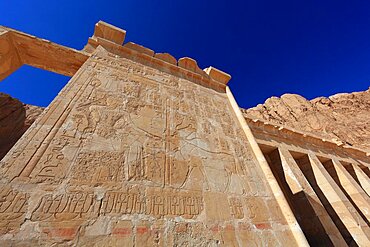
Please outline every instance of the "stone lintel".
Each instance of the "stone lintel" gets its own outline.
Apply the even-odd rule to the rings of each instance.
[[[5,57],[10,61],[12,61],[8,73],[2,73],[0,78],[3,79],[17,68],[24,64],[26,64],[38,68],[43,69],[68,76],[73,76],[90,55],[87,53],[59,45],[44,39],[37,38],[34,36],[30,35],[8,28],[2,27],[2,35],[8,36],[5,41],[2,39],[7,45],[0,45],[4,51],[0,51],[5,53],[5,49],[10,49]],[[12,43],[8,43],[10,39]],[[2,68],[8,68],[7,66]]]
[[[0,81],[7,77],[8,76],[20,67],[22,64],[21,60],[15,47],[11,36],[11,32],[0,26]]]

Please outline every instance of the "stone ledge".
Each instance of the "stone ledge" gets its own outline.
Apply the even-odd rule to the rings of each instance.
[[[267,122],[257,119],[252,119],[244,116],[249,126],[253,129],[253,132],[258,131],[278,136],[281,138],[285,139],[289,138],[291,140],[295,139],[302,140],[313,145],[318,145],[329,148],[342,150],[344,153],[348,152],[367,159],[370,157],[370,153],[368,150],[362,149],[347,145],[339,140],[330,140],[319,137],[307,132],[300,131],[286,126],[283,126],[272,123]]]

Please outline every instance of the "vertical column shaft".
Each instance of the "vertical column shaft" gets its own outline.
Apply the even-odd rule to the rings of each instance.
[[[310,153],[308,155],[313,174],[316,181],[317,185],[321,190],[324,194],[330,204],[345,226],[352,236],[356,243],[360,246],[370,246],[370,230],[368,226],[365,221],[364,221],[350,202],[321,163],[319,159],[315,155]]]
[[[308,197],[308,201],[322,225],[334,246],[346,246],[346,243],[340,232],[332,220],[327,212],[313,189],[298,166],[298,165],[290,153],[287,149],[283,147],[279,147],[278,151],[280,155],[282,164],[284,171],[285,176],[294,177],[291,179],[297,181],[307,197]]]
[[[336,159],[331,159],[339,179],[341,185],[345,190],[347,194],[351,197],[352,201],[356,204],[358,208],[366,218],[369,223],[370,219],[370,201],[369,197],[362,189],[338,160]]]
[[[351,164],[355,174],[354,174],[357,178],[360,184],[363,189],[367,194],[369,197],[370,195],[370,180],[369,178],[364,171],[360,168],[360,164],[356,161],[353,160],[352,164]]]

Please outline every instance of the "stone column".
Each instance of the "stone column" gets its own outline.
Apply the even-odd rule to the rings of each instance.
[[[369,197],[357,183],[353,178],[343,166],[337,159],[333,158],[332,163],[338,177],[340,184],[358,208],[367,220],[368,223],[370,220],[370,201]]]
[[[356,176],[359,182],[359,183],[363,189],[367,194],[369,197],[370,195],[370,180],[369,178],[364,171],[360,168],[361,164],[360,164],[356,161],[354,159],[351,165],[353,169],[354,173],[353,175]]]
[[[286,179],[288,182],[289,186],[293,186],[293,193],[298,193],[297,188],[301,188],[304,192],[311,206],[326,232],[334,246],[346,246],[346,243],[338,229],[320,201],[318,197],[308,181],[298,166],[298,165],[290,153],[287,149],[283,147],[279,147],[278,151],[280,155],[282,165]]]
[[[338,217],[351,235],[356,243],[360,246],[370,246],[370,230],[368,226],[341,190],[316,156],[315,154],[309,153],[308,156],[310,165],[313,173],[314,178],[318,187],[323,193]]]

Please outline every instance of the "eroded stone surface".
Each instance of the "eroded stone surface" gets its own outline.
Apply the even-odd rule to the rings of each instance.
[[[297,95],[286,95],[268,100],[265,105],[250,110],[245,120],[226,84],[231,76],[210,66],[202,72],[193,59],[183,58],[178,61],[169,54],[161,54],[132,43],[122,46],[126,31],[99,21],[83,53],[0,26],[0,42],[13,45],[0,48],[0,64],[15,65],[5,69],[4,78],[23,62],[61,73],[76,73],[59,95],[0,162],[0,246],[253,246],[307,246],[307,242],[313,246],[370,246],[369,214],[370,204],[369,191],[370,161],[368,152],[327,138],[338,137],[350,144],[367,143],[367,119],[369,91],[316,99],[310,102]],[[39,109],[24,105],[8,97],[5,104],[0,104],[4,129],[0,134],[24,131],[33,121],[22,120],[27,115],[36,119]],[[14,64],[11,59],[14,54],[22,61]],[[343,123],[348,130],[344,135],[339,126]],[[260,116],[264,121],[253,120],[249,117]],[[291,124],[292,129],[274,123]]]
[[[333,95],[328,98],[322,97],[317,98],[310,101],[298,95],[292,94],[285,94],[280,97],[272,97],[266,100],[264,104],[260,104],[253,108],[243,110],[247,118],[255,118],[270,122],[288,126],[298,130],[303,130],[330,140],[336,139],[348,144],[363,148],[370,150],[370,89],[366,90],[367,91]]]

